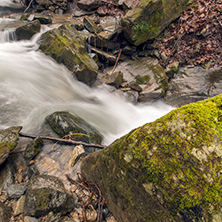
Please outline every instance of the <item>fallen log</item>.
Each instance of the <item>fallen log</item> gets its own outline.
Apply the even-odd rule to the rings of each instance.
[[[68,144],[77,145],[83,145],[85,147],[93,147],[101,149],[105,148],[107,146],[91,143],[87,143],[80,141],[69,140],[65,139],[52,137],[46,136],[36,136],[19,132],[19,136],[23,137],[30,138],[34,139],[40,137],[41,139],[54,141],[55,142],[59,142]]]

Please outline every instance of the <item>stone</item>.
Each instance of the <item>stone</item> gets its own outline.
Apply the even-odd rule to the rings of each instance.
[[[87,11],[91,11],[96,9],[101,5],[101,1],[95,0],[78,0],[77,5],[80,9]]]
[[[94,33],[97,34],[101,32],[100,28],[99,28],[93,20],[88,17],[84,17],[83,22],[83,23],[85,27],[90,33]]]
[[[32,160],[41,150],[43,145],[43,140],[39,137],[38,137],[27,144],[24,155],[25,159],[28,161]]]
[[[222,87],[222,68],[212,68],[207,71],[204,68],[196,66],[191,68],[187,67],[180,68],[175,78],[171,79],[166,95],[164,96],[164,100],[167,104],[178,107],[184,105],[194,102],[212,97],[221,93]]]
[[[51,30],[47,32],[42,35],[39,42],[40,44],[39,49],[43,51],[47,55],[51,56],[55,61],[64,65],[69,69],[78,80],[86,84],[91,86],[95,82],[97,75],[98,67],[94,60],[87,54],[86,44],[84,39],[75,28],[69,25],[63,25],[58,28]]]
[[[6,222],[10,221],[11,213],[11,208],[6,206],[4,203],[0,202],[0,222]]]
[[[115,70],[116,72],[121,71],[123,74],[123,78],[128,84],[132,82],[136,82],[142,89],[142,90],[139,95],[139,101],[144,102],[148,102],[153,101],[162,97],[167,89],[168,85],[168,79],[165,73],[163,68],[159,64],[158,60],[150,57],[147,57],[143,58],[139,58],[135,60],[127,60],[121,63],[119,62]],[[108,70],[107,68],[106,72],[110,72],[109,68]]]
[[[55,133],[62,137],[66,136],[70,136],[71,137],[75,140],[82,141],[88,143],[94,143],[101,144],[102,138],[101,134],[95,129],[91,126],[85,121],[79,117],[78,116],[74,116],[68,112],[54,112],[54,113],[46,117],[45,122],[45,123],[49,125]]]
[[[123,81],[123,74],[120,70],[119,72],[115,72],[108,76],[107,80],[105,80],[105,83],[111,85],[116,86],[114,87],[119,88],[121,85]]]
[[[37,219],[33,217],[25,216],[24,218],[24,222],[38,222],[38,219]]]
[[[170,78],[173,78],[176,73],[178,72],[179,66],[179,62],[176,61],[168,65],[167,66],[165,70],[166,75]]]
[[[133,46],[132,47],[128,45],[124,47],[122,51],[123,54],[129,56],[131,56],[136,53],[136,48],[137,47]]]
[[[82,145],[77,145],[73,150],[73,154],[71,158],[69,163],[70,167],[72,167],[76,164],[79,159],[85,155],[85,151]]]
[[[19,199],[25,192],[27,188],[27,186],[22,184],[10,184],[12,185],[8,186],[7,193],[9,198],[12,199]]]
[[[190,0],[173,1],[175,0],[158,0],[154,1],[150,0],[141,0],[137,6],[127,12],[121,21],[122,29],[125,37],[128,41],[137,46],[149,40],[153,39],[159,35],[172,21],[179,17],[180,13],[185,9],[189,1]]]
[[[77,202],[77,198],[75,198],[66,191],[64,186],[62,182],[57,177],[46,175],[41,175],[37,176],[33,176],[29,182],[28,188],[26,194],[26,198],[24,211],[24,215],[38,218],[43,216],[47,214],[51,211],[58,213],[65,214],[72,211],[75,206]]]
[[[100,188],[104,196],[109,203],[109,209],[113,214],[117,221],[125,222],[138,221],[167,222],[166,221],[176,222],[193,221],[210,221],[214,218],[220,218],[220,213],[222,209],[222,136],[221,118],[222,114],[222,94],[210,99],[190,104],[174,110],[153,122],[133,130],[101,151],[90,154],[82,160],[81,167],[81,171],[82,175],[85,179],[97,184]]]
[[[15,33],[17,40],[28,40],[32,38],[32,36],[36,34],[40,31],[41,25],[39,20],[33,20],[35,21],[28,22],[16,28]]]
[[[19,139],[19,132],[21,131],[22,127],[18,126],[19,127],[12,127],[2,130],[0,130],[0,165],[6,160],[10,153],[10,152],[14,150],[17,144],[17,142]]]
[[[13,215],[16,216],[17,216],[24,213],[25,196],[24,194],[23,196],[22,196],[17,200],[19,201],[16,201],[13,205]]]
[[[140,85],[135,82],[133,82],[129,84],[130,88],[133,90],[140,92],[142,91],[142,88],[139,86]]]

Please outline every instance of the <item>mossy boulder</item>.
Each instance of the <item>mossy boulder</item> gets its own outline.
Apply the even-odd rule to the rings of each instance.
[[[67,193],[63,184],[57,177],[46,175],[41,175],[35,176],[29,181],[28,189],[26,193],[24,212],[24,216],[40,217],[45,215],[52,211],[55,213],[65,214],[72,211],[75,206],[77,202],[77,198]]]
[[[43,34],[40,39],[40,44],[39,49],[43,51],[47,55],[51,56],[55,61],[64,65],[69,69],[78,80],[88,85],[92,85],[92,84],[96,79],[97,75],[98,67],[92,58],[88,55],[84,38],[81,36],[75,28],[69,25],[63,25],[58,28],[49,31]]]
[[[89,155],[82,161],[81,170],[84,177],[88,180],[97,184],[101,189],[103,194],[109,203],[109,208],[117,220],[123,222],[137,221],[156,222],[161,222],[172,221],[176,222],[189,221],[216,221],[215,218],[221,218],[222,204],[222,94],[210,99],[190,104],[174,110],[161,118],[153,122],[131,131],[129,134],[117,140],[112,144],[103,150]]]
[[[61,137],[68,136],[72,137],[73,140],[82,141],[88,143],[94,143],[101,144],[102,140],[102,135],[94,128],[81,118],[73,115],[68,112],[54,112],[54,113],[46,117],[45,122],[47,124],[51,127],[51,129]]]
[[[16,28],[15,33],[17,40],[28,40],[32,38],[32,36],[36,34],[40,31],[41,25],[39,20],[35,20],[30,22],[25,22],[25,23]]]
[[[182,0],[178,1],[172,0],[141,0],[139,4],[134,8],[126,13],[121,22],[125,38],[129,41],[135,45],[140,45],[148,40],[153,39],[159,35],[172,21],[179,17],[180,13],[185,9],[189,0]]]
[[[13,151],[17,144],[17,142],[19,138],[19,133],[22,128],[23,127],[17,126],[19,127],[12,127],[2,130],[0,130],[0,165],[6,160],[9,155],[11,151]]]

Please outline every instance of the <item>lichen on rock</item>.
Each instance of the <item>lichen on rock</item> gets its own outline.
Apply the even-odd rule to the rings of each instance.
[[[222,94],[210,99],[187,105],[173,111],[161,118],[153,122],[131,131],[129,134],[119,139],[102,151],[90,155],[83,160],[82,165],[82,173],[89,180],[98,184],[109,202],[109,206],[115,217],[120,221],[212,221],[213,216],[218,214],[222,207],[222,106]]]

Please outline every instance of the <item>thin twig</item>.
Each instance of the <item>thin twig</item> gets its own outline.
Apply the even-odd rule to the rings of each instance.
[[[19,134],[21,137],[25,137],[34,139],[40,137],[42,139],[54,141],[68,144],[78,145],[82,145],[86,147],[93,147],[101,149],[106,148],[104,147],[106,146],[92,143],[89,144],[81,141],[68,140],[64,139],[51,137],[47,136],[36,136],[19,132]]]
[[[25,10],[24,11],[25,14],[26,12],[30,7],[33,1],[34,0],[31,0],[29,4]]]
[[[122,50],[121,48],[120,51],[116,60],[116,62],[110,74],[110,75],[114,72],[116,67],[121,54]]]

